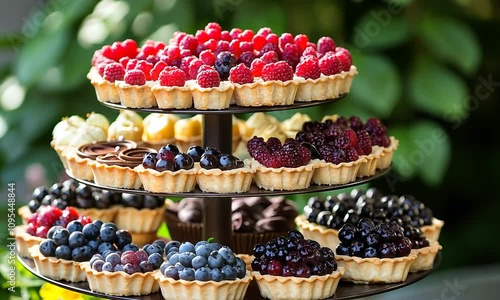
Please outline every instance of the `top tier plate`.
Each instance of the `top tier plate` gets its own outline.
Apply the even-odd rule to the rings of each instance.
[[[261,112],[276,111],[296,109],[305,108],[333,102],[341,99],[345,97],[345,93],[337,98],[318,101],[302,102],[296,102],[292,105],[270,106],[247,107],[232,105],[227,109],[219,110],[201,110],[193,108],[183,109],[161,109],[157,107],[145,108],[133,108],[124,106],[118,103],[100,102],[104,105],[111,108],[119,110],[131,110],[152,113],[177,114],[212,114],[216,115],[233,114],[248,113]]]

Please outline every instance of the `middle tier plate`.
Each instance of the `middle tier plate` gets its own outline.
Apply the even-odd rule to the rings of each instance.
[[[295,102],[293,105],[267,106],[247,107],[232,105],[227,109],[217,110],[201,110],[193,108],[183,109],[162,109],[157,107],[143,108],[133,108],[124,106],[118,103],[100,102],[103,105],[114,109],[123,110],[130,110],[153,113],[178,114],[235,114],[248,113],[261,112],[276,111],[296,109],[305,108],[313,106],[325,104],[337,101],[345,97],[345,93],[337,98],[318,101],[300,102]]]
[[[209,198],[232,197],[270,196],[283,195],[314,193],[351,187],[369,182],[383,176],[390,171],[390,168],[383,170],[377,170],[375,174],[372,176],[360,178],[355,181],[346,184],[327,186],[329,185],[311,185],[308,189],[288,190],[274,190],[274,191],[259,189],[254,183],[248,192],[244,193],[227,193],[223,194],[213,193],[208,193],[201,191],[197,186],[193,192],[181,193],[153,193],[140,189],[112,188],[114,187],[103,186],[90,181],[83,180],[73,177],[70,172],[67,172],[70,177],[80,182],[93,187],[117,192],[128,193],[132,193],[146,195],[151,195],[177,197],[196,197]]]

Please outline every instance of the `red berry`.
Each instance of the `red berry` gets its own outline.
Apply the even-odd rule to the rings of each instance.
[[[209,38],[208,34],[203,30],[197,30],[195,37],[196,37],[199,44],[205,43]]]
[[[35,213],[31,215],[28,218],[28,224],[33,224],[34,227],[38,227],[38,216],[39,214],[37,213]]]
[[[197,58],[193,56],[190,56],[182,58],[180,65],[180,69],[186,73],[188,76],[189,72],[189,66],[192,60],[196,59]]]
[[[301,165],[305,165],[309,163],[312,158],[312,155],[309,149],[305,147],[302,146],[299,153]]]
[[[148,41],[141,47],[141,51],[140,51],[143,55],[147,57],[149,55],[155,55],[157,51],[154,45],[154,42],[150,41]]]
[[[219,41],[215,50],[214,53],[216,56],[220,53],[224,51],[229,51],[229,42],[222,40],[220,41]]]
[[[124,78],[125,82],[126,83],[130,85],[144,85],[146,82],[146,76],[143,71],[142,71],[139,69],[135,69],[133,70],[127,71]]]
[[[253,61],[255,59],[255,55],[250,51],[246,51],[248,52],[244,52],[239,56],[238,60],[238,63],[242,63],[246,65],[246,66],[250,68]]]
[[[283,60],[287,62],[288,64],[294,68],[296,67],[300,60],[301,52],[300,47],[296,44],[293,43],[289,43],[285,45],[283,53]]]
[[[177,68],[176,68],[172,70],[164,70],[160,73],[159,77],[160,85],[165,86],[177,86],[181,87],[185,85],[186,77],[185,73],[181,70]]]
[[[184,49],[180,50],[180,52],[181,58],[188,57],[193,55],[191,51],[192,50],[187,49]]]
[[[265,37],[261,35],[255,35],[253,38],[252,43],[253,41],[253,46],[255,50],[260,51],[267,42]]]
[[[181,41],[180,40],[179,47],[181,50],[186,49],[191,51],[191,53],[195,53],[198,45],[198,41],[194,36],[189,34],[190,35],[186,35]]]
[[[150,72],[151,81],[152,80],[158,80],[159,75],[162,70],[167,66],[167,63],[166,63],[162,61],[158,61]]]
[[[265,81],[277,80],[281,81],[285,81],[292,80],[293,78],[293,70],[291,66],[289,65],[284,61],[280,61],[275,63],[265,65],[262,70],[262,79]]]
[[[197,78],[196,78],[199,85],[203,88],[207,88],[218,87],[220,84],[220,80],[219,73],[215,70],[205,70],[203,71],[198,73]]]
[[[90,217],[86,216],[82,216],[78,219],[80,222],[80,224],[81,222],[84,227],[87,224],[92,223],[92,219]]]
[[[313,47],[308,46],[303,52],[301,57],[309,56],[309,55],[313,56],[318,57],[318,53],[316,51]]]
[[[352,147],[345,150],[346,160],[348,162],[355,161],[359,159],[359,155],[355,148],[352,148]]]
[[[282,144],[280,140],[278,138],[274,137],[270,137],[266,142],[266,144],[271,153],[275,152],[281,149],[282,149]]]
[[[229,79],[231,82],[241,84],[252,83],[254,78],[253,78],[251,70],[246,66],[241,63],[234,67],[230,70]]]
[[[262,27],[264,28],[260,28],[256,34],[257,35],[259,35],[265,37],[271,33],[272,33],[272,29],[268,27]]]
[[[282,163],[279,157],[278,156],[267,153],[261,155],[256,158],[260,163],[269,168],[278,168],[283,167]]]
[[[220,33],[222,31],[222,27],[217,23],[215,22],[211,22],[209,23],[205,26],[205,30],[213,29],[214,30],[218,31]]]
[[[305,50],[306,46],[307,48],[307,42],[308,44],[309,40],[307,36],[303,34],[298,34],[294,39],[295,44],[296,44],[300,47],[301,51]]]
[[[210,39],[213,39],[217,41],[220,40],[220,30],[215,29],[211,28],[207,29],[205,29]]]
[[[36,230],[37,230],[34,224],[32,223],[28,223],[28,225],[26,229],[26,232],[31,235],[34,236],[36,236]]]
[[[271,33],[266,36],[266,42],[269,43],[275,44],[278,45],[279,43],[279,38],[275,33]]]
[[[231,28],[230,35],[233,40],[238,39],[238,38],[242,31],[240,28],[233,28],[232,30]]]
[[[372,144],[371,139],[369,133],[365,130],[360,130],[358,131],[357,132],[358,146],[362,151],[363,152],[359,155],[367,155],[371,154],[372,150]]]
[[[151,80],[150,73],[154,66],[155,65],[146,61],[138,61],[134,69],[142,71],[145,76],[145,80]]]
[[[254,59],[252,63],[251,64],[251,71],[253,76],[256,77],[261,77],[263,68],[266,64],[260,59]]]
[[[177,58],[181,58],[180,52],[180,48],[177,46],[168,46],[167,49],[166,53],[168,56],[170,60],[176,59]]]
[[[337,47],[335,51],[335,57],[336,55],[339,59],[341,63],[341,70],[344,71],[348,72],[349,71],[352,64],[352,58],[350,52],[346,49],[341,47]]]
[[[225,31],[221,31],[220,38],[220,40],[228,41],[229,42],[231,41],[231,37],[228,31],[224,30]]]
[[[306,79],[315,79],[319,78],[321,74],[319,66],[318,59],[314,56],[309,56],[309,57],[305,59],[297,65],[296,70],[296,75],[302,77]]]
[[[120,63],[110,63],[105,66],[103,74],[103,78],[110,82],[113,82],[117,80],[123,80],[125,73],[125,71],[123,67]]]
[[[127,252],[129,251],[125,251],[121,256],[121,263],[124,265],[128,263],[133,264],[131,265],[137,266],[139,265],[139,261],[137,257],[134,252],[128,253]]]
[[[246,29],[239,35],[238,39],[242,41],[251,42],[254,36],[254,32],[251,30],[250,29]]]
[[[189,65],[188,70],[189,79],[196,79],[197,74],[200,67],[204,64],[203,61],[197,58],[196,58],[192,60],[191,61]]]
[[[350,142],[350,146],[354,148],[357,148],[358,146],[358,141],[356,133],[351,129],[346,129],[343,133],[343,134]]]
[[[236,39],[237,40],[234,40],[230,41],[229,47],[229,51],[236,57],[239,57],[241,54],[242,53],[240,47],[240,41]]]
[[[279,45],[280,49],[284,52],[284,51],[286,44],[293,43],[294,43],[294,38],[292,34],[290,33],[284,33],[280,36],[279,41]]]
[[[206,65],[205,64],[203,65],[199,68],[198,73],[206,70],[214,70],[216,69],[212,66]]]
[[[123,47],[121,42],[114,42],[111,46],[111,51],[112,59],[116,61],[119,61],[119,59],[127,55],[125,48]]]
[[[130,70],[135,69],[136,66],[139,60],[135,59],[130,59],[127,63],[125,70],[126,71]]]
[[[47,233],[51,226],[41,226],[36,229],[36,236],[41,238],[45,238],[47,237]]]
[[[263,54],[260,58],[265,64],[274,63],[279,61],[278,55],[274,51],[270,51]]]
[[[272,51],[276,52],[276,53],[278,56],[279,59],[281,56],[281,51],[278,46],[277,44],[270,43],[266,43],[263,48],[259,51],[259,55],[262,56],[267,52]]]
[[[203,62],[204,64],[209,65],[214,65],[216,59],[214,54],[211,50],[207,49],[207,50],[202,51],[199,56],[199,57]]]
[[[276,276],[281,276],[282,274],[282,269],[283,267],[280,261],[278,260],[271,260],[267,267],[267,272],[269,275]]]
[[[131,39],[127,39],[122,42],[122,46],[125,48],[126,56],[128,56],[130,58],[135,58],[138,52],[138,47],[137,42]]]
[[[211,50],[212,52],[215,51],[216,48],[218,43],[217,40],[213,39],[210,39],[203,44],[205,45],[207,49]]]
[[[331,51],[335,51],[336,46],[335,43],[332,38],[324,36],[325,37],[322,37],[318,40],[317,47],[319,53],[324,54]]]
[[[322,74],[323,74],[327,76],[337,74],[341,72],[342,70],[341,62],[338,56],[328,53],[332,53],[333,52],[329,52],[323,56],[319,61],[319,66]]]
[[[123,68],[125,69],[130,59],[129,57],[122,57],[119,61]]]
[[[309,47],[311,47],[315,50],[317,50],[316,44],[311,42],[309,42],[306,44],[306,48]]]
[[[79,215],[77,210],[73,207],[65,207],[67,208],[62,211],[61,219],[62,217],[66,223],[69,223],[71,221],[78,219]]]

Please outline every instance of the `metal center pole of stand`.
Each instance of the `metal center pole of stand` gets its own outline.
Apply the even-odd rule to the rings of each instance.
[[[202,236],[205,241],[212,236],[218,244],[232,246],[232,232],[231,209],[231,197],[218,197],[216,198],[204,198],[203,204],[203,229]],[[218,114],[210,115],[203,115],[203,136],[204,146],[208,146],[217,148],[223,153],[232,153],[232,114],[216,115]]]

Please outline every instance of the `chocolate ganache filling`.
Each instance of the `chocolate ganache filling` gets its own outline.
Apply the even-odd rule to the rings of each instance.
[[[87,158],[95,161],[97,157],[112,153],[117,153],[126,149],[136,148],[137,144],[135,142],[126,140],[121,141],[106,141],[96,142],[85,144],[77,148],[77,155],[81,158]]]
[[[137,166],[142,163],[143,157],[148,153],[155,153],[156,151],[155,149],[144,147],[138,147],[136,148],[124,149],[118,152],[113,153],[109,153],[103,156],[99,156],[96,158],[97,162],[105,164],[126,167],[133,168]]]

